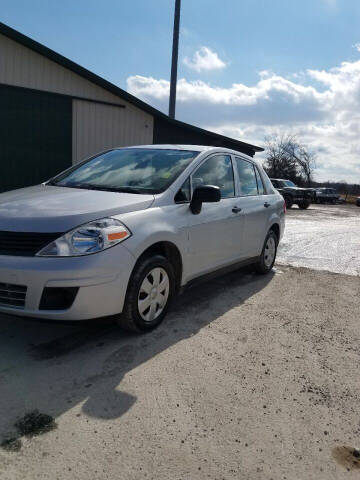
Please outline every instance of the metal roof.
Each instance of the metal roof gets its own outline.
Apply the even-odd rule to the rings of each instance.
[[[263,151],[263,148],[212,132],[178,120],[171,119],[165,114],[108,81],[58,53],[1,22],[0,23],[0,33],[13,40],[66,68],[121,98],[156,117],[160,118],[171,124],[191,130],[200,134],[207,134],[219,140],[236,144],[241,148],[253,150],[254,153]]]

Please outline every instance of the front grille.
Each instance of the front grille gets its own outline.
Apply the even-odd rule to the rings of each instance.
[[[0,231],[0,255],[27,256],[33,256],[50,243],[61,236],[63,233],[42,233],[22,232]]]
[[[10,284],[6,283],[0,283],[0,306],[5,306],[19,308],[24,308],[27,289],[26,286]]]

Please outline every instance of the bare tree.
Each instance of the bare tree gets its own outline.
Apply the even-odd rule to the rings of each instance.
[[[275,178],[286,178],[296,182],[297,179],[297,170],[295,160],[289,156],[289,150],[288,146],[292,139],[291,135],[279,135],[275,134],[265,138],[266,148],[265,146],[266,155],[265,168],[270,177]]]
[[[296,137],[292,137],[288,144],[286,145],[286,149],[288,149],[289,156],[294,160],[297,165],[298,172],[302,178],[305,182],[307,186],[311,186],[313,173],[316,167],[315,158],[315,154],[310,151],[302,144],[297,141]]]
[[[270,177],[277,178],[284,178],[292,180],[295,183],[311,185],[313,172],[315,168],[315,155],[297,140],[296,136],[288,134],[281,135],[275,134],[265,138],[266,148],[266,155],[265,168]]]

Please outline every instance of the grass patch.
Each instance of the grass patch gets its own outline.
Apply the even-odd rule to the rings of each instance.
[[[346,203],[352,204],[356,204],[356,199],[357,201],[358,196],[350,195],[344,196],[346,195],[342,194],[340,195],[343,200],[345,200]]]
[[[21,449],[22,445],[22,443],[20,439],[15,437],[4,439],[0,445],[3,450],[10,452],[17,452]]]
[[[27,413],[24,417],[20,419],[15,423],[15,427],[18,431],[20,435],[29,436],[33,436],[43,434],[57,428],[57,425],[53,417],[49,415],[41,413],[37,410]]]

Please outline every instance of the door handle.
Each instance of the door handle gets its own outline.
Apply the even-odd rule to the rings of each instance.
[[[264,204],[264,208],[265,207],[267,208],[271,206],[271,204],[267,202],[265,202]]]
[[[235,206],[232,208],[232,212],[235,213],[240,213],[242,209],[239,207]]]

